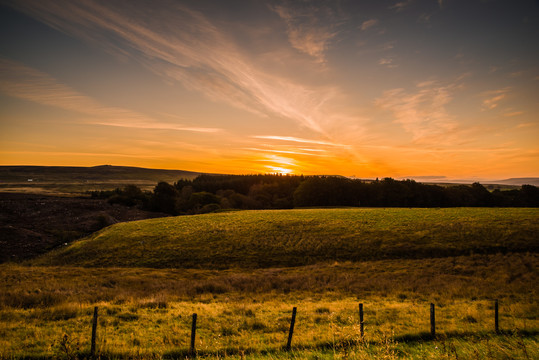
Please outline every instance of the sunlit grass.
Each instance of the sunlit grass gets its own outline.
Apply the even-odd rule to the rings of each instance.
[[[99,306],[98,353],[128,356],[164,356],[168,354],[186,354],[189,349],[192,312],[198,314],[196,348],[201,355],[267,354],[281,351],[286,343],[292,306],[298,307],[293,343],[294,349],[312,352],[333,349],[340,352],[358,351],[363,348],[379,353],[389,344],[397,351],[417,352],[417,344],[432,348],[433,340],[429,339],[429,303],[371,298],[365,301],[365,337],[360,337],[358,319],[358,299],[349,297],[336,298],[323,296],[318,298],[279,296],[269,299],[254,297],[236,298],[232,303],[224,296],[209,296],[196,301],[160,303],[148,301],[136,301],[124,303],[104,302],[94,304]],[[67,304],[46,309],[1,310],[3,356],[55,356],[70,349],[74,352],[88,352],[93,304]],[[451,343],[461,351],[471,342],[480,342],[490,338],[491,343],[501,346],[507,338],[526,342],[526,351],[537,354],[537,335],[520,336],[518,331],[538,332],[539,320],[522,317],[530,304],[514,304],[502,307],[504,329],[515,334],[496,337],[493,333],[493,311],[491,302],[455,300],[438,308],[438,339],[433,343]]]
[[[537,254],[477,255],[441,259],[387,260],[360,263],[324,264],[303,267],[248,270],[200,270],[121,268],[34,267],[7,265],[0,266],[0,345],[2,358],[67,356],[66,352],[88,354],[93,306],[99,306],[98,353],[118,357],[159,358],[170,355],[184,356],[188,353],[192,313],[198,313],[197,349],[201,357],[216,358],[223,356],[258,358],[379,358],[437,358],[444,345],[446,358],[454,358],[454,347],[461,358],[524,358],[524,348],[532,359],[538,353],[539,309],[537,302]],[[292,354],[282,353],[286,340],[293,306],[298,308]],[[435,302],[438,340],[429,339],[429,305]],[[500,299],[500,326],[507,334],[494,335],[494,298]],[[365,337],[360,339],[358,307],[359,302],[364,303]]]
[[[105,266],[172,268],[209,268],[218,269],[239,267],[250,268],[305,265],[331,261],[360,261],[390,258],[426,258],[485,253],[535,251],[539,249],[539,210],[516,208],[507,209],[477,208],[458,208],[454,209],[324,209],[245,211],[154,219],[113,225],[85,239],[35,260],[32,264],[47,265]]]
[[[154,220],[115,225],[87,239],[25,265],[4,264],[0,266],[0,358],[57,358],[65,359],[86,358],[89,353],[93,306],[99,306],[97,353],[104,359],[184,358],[189,354],[191,314],[198,313],[196,347],[198,357],[212,359],[381,359],[539,359],[538,253],[538,211],[534,209],[308,209],[287,211],[236,212]],[[284,351],[293,306],[298,308],[291,353]],[[436,303],[437,339],[430,338],[429,303]],[[494,334],[494,299],[499,299],[501,334]],[[365,337],[360,337],[358,303],[364,303]],[[80,266],[34,266],[38,264],[65,264]]]
[[[355,263],[348,262],[286,268],[219,270],[124,268],[40,267],[35,266],[5,265],[0,266],[0,307],[32,308],[38,306],[52,306],[68,302],[126,301],[150,297],[178,301],[189,300],[205,294],[262,294],[275,293],[286,294],[298,292],[317,294],[352,294],[361,298],[373,296],[396,296],[404,300],[443,302],[454,298],[477,299],[504,299],[515,300],[536,298],[538,289],[535,285],[538,278],[537,274],[538,254],[511,254],[479,255],[428,259],[402,259],[371,261]]]

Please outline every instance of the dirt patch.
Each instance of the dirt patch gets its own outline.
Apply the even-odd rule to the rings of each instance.
[[[80,197],[64,197],[35,194],[0,193],[0,262],[25,260],[34,257],[88,235],[102,228],[118,222],[132,221],[158,217],[169,216],[165,214],[146,211],[133,207],[127,207],[119,205],[111,205],[105,200]]]

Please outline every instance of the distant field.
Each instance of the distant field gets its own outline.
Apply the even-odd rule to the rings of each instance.
[[[32,261],[33,265],[52,265],[172,268],[203,268],[208,269],[273,267],[278,266],[297,266],[336,261],[360,261],[390,258],[432,258],[480,253],[537,252],[539,248],[539,209],[511,208],[452,208],[448,209],[305,209],[231,212],[146,220],[113,225],[84,239]]]
[[[68,196],[76,196],[94,191],[100,191],[113,190],[117,188],[122,188],[128,185],[135,185],[142,190],[149,191],[153,190],[158,182],[143,180],[113,180],[111,181],[75,181],[53,182],[4,182],[0,183],[0,192],[13,193],[23,193],[49,195]]]
[[[202,173],[179,170],[148,169],[144,168],[116,166],[74,167],[34,166],[0,166],[0,191],[7,192],[21,192],[47,194],[80,194],[88,191],[103,190],[111,190],[131,184],[137,185],[144,190],[152,190],[158,182],[163,181],[173,183],[181,179],[193,179]]]

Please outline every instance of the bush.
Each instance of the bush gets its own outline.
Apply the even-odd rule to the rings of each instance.
[[[141,207],[147,206],[148,199],[148,195],[144,193],[141,189],[134,185],[128,185],[121,189],[117,189],[108,197],[107,201],[111,204],[117,204],[130,207],[137,205]]]
[[[214,203],[210,204],[208,204],[203,206],[203,207],[197,212],[201,214],[214,212],[220,210],[221,208],[222,207],[218,204]]]

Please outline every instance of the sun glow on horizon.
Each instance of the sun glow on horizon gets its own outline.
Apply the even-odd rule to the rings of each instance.
[[[289,175],[293,174],[293,170],[291,169],[287,169],[282,167],[274,166],[267,166],[268,169],[273,170],[269,173],[275,173],[285,175]]]
[[[264,168],[269,169],[271,173],[276,173],[286,175],[295,173],[294,169],[298,168],[297,161],[291,158],[275,155],[272,154],[261,160],[260,161],[264,163],[269,163],[264,165]]]

